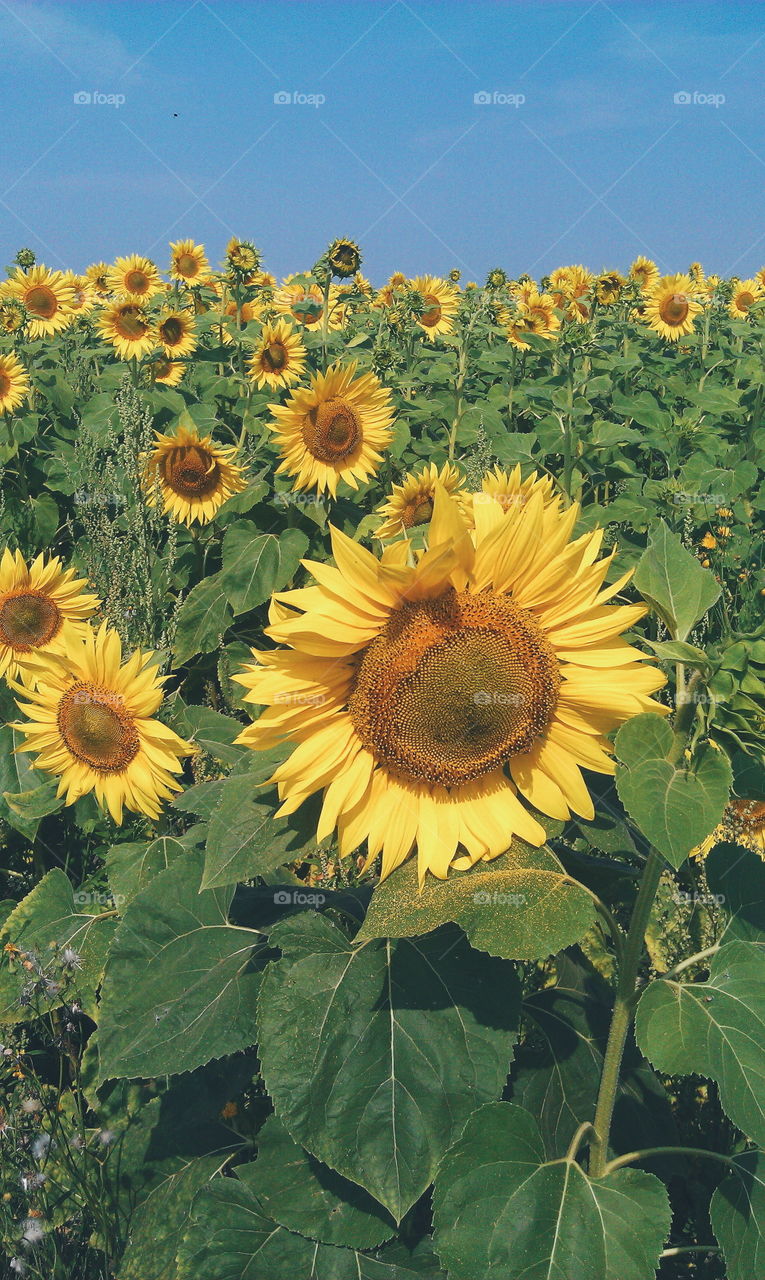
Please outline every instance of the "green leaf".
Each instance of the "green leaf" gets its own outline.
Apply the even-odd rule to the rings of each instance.
[[[497,1103],[483,1107],[470,1118],[459,1141],[449,1150],[440,1167],[434,1195],[435,1246],[451,1280],[542,1280],[575,1276],[579,1280],[652,1280],[670,1226],[671,1214],[666,1189],[659,1179],[648,1173],[624,1169],[598,1180],[590,1180],[579,1165],[570,1159],[546,1161],[542,1140],[534,1116],[511,1103]]]
[[[14,798],[36,790],[41,786],[56,787],[45,774],[35,769],[31,763],[32,756],[18,749],[24,744],[24,736],[7,725],[0,725],[0,798],[0,814],[12,827],[29,840],[33,840],[39,825],[39,818],[25,817],[10,805],[6,797]]]
[[[55,868],[47,874],[7,917],[0,932],[0,940],[11,943],[25,952],[34,954],[38,967],[31,971],[15,960],[6,956],[0,962],[0,1021],[18,1022],[55,1009],[65,1001],[79,998],[89,1015],[96,1017],[95,994],[102,975],[107,951],[115,929],[115,919],[96,919],[104,910],[103,904],[91,902],[92,894],[76,891],[63,871]],[[74,968],[62,963],[60,955],[64,948],[71,948],[80,960]],[[33,983],[35,988],[31,1003],[20,1006],[19,1001],[23,991]]]
[[[27,824],[34,824],[44,817],[59,811],[64,806],[64,798],[57,796],[57,785],[55,781],[47,781],[31,790],[15,794],[10,792],[3,793],[3,798],[9,809]]]
[[[712,1228],[723,1252],[728,1280],[753,1280],[762,1273],[765,1254],[765,1157],[761,1151],[750,1151],[735,1157],[735,1171],[731,1171],[717,1187],[711,1200],[710,1213]]]
[[[223,544],[223,566],[219,578],[235,614],[246,612],[265,602],[274,592],[282,589],[293,577],[301,559],[308,549],[308,538],[299,529],[286,529],[278,537],[269,533],[263,534],[253,522],[240,520],[227,528]]]
[[[449,921],[459,924],[475,948],[506,959],[542,959],[581,939],[594,922],[595,914],[591,894],[568,877],[558,860],[547,848],[535,849],[516,838],[509,852],[488,863],[482,862],[465,872],[452,872],[444,882],[429,876],[420,890],[418,883],[416,860],[407,861],[375,889],[367,916],[357,941],[380,937],[412,937],[426,933]]]
[[[633,580],[634,584],[646,600],[665,622],[674,640],[685,641],[695,624],[701,619],[720,596],[721,588],[710,571],[703,569],[697,558],[683,546],[678,536],[662,520],[652,529],[647,548],[639,562]]]
[[[760,945],[734,940],[722,946],[712,960],[708,982],[685,983],[663,979],[650,983],[637,1006],[636,1031],[639,1046],[658,1071],[674,1074],[699,1074],[716,1080],[723,1108],[737,1126],[762,1145],[765,1141],[765,955]]]
[[[669,759],[673,744],[673,732],[667,721],[655,713],[645,713],[634,717],[621,727],[615,739],[615,752],[621,763],[616,772],[616,783],[619,796],[625,808],[648,840],[677,868],[720,822],[729,796],[732,774],[728,756],[708,744],[700,748],[690,769],[684,759],[674,763]]]
[[[202,889],[231,885],[267,873],[300,856],[307,844],[315,845],[315,827],[306,816],[293,816],[290,821],[274,818],[274,802],[264,798],[248,772],[226,778],[221,790],[219,802],[211,817],[206,845],[206,858]]]
[[[701,671],[710,671],[712,662],[704,651],[696,646],[680,641],[673,641],[657,642],[646,639],[645,643],[653,650],[661,661],[679,662],[692,667]]]
[[[472,950],[453,928],[417,940],[369,941],[356,947],[335,924],[317,915],[300,915],[278,925],[271,933],[271,943],[283,949],[283,957],[267,969],[258,1004],[259,1041],[264,1075],[278,1114],[296,1140],[320,1160],[368,1190],[399,1220],[432,1180],[439,1159],[475,1107],[499,1095],[505,1082],[517,1023],[519,987],[512,965]]]
[[[184,706],[180,712],[173,716],[173,726],[177,732],[196,744],[221,764],[231,766],[248,757],[249,751],[247,747],[234,744],[236,737],[242,732],[244,725],[237,720],[204,706]]]
[[[184,600],[178,612],[176,636],[173,654],[175,666],[181,665],[197,654],[210,652],[218,647],[223,635],[233,621],[233,615],[229,606],[226,589],[219,574],[213,574],[195,585]]]
[[[144,1077],[185,1071],[253,1044],[255,1038],[255,1000],[260,976],[251,970],[251,953],[259,935],[249,930],[230,926],[227,917],[231,891],[200,891],[202,856],[195,850],[179,858],[152,879],[127,907],[112,944],[103,987],[99,1033],[101,1081],[117,1077]]]
[[[178,1250],[194,1199],[204,1185],[214,1176],[221,1164],[220,1157],[210,1156],[192,1161],[181,1170],[167,1177],[136,1210],[131,1221],[130,1237],[118,1274],[118,1280],[177,1280],[178,1272],[176,1262]]]
[[[186,854],[186,848],[181,841],[172,837],[163,836],[151,841],[123,843],[113,846],[106,854],[107,874],[116,906],[121,909],[134,899],[156,875],[167,868],[173,860]]]
[[[258,1134],[258,1161],[247,1170],[247,1181],[267,1215],[286,1228],[327,1244],[363,1249],[380,1245],[395,1234],[395,1224],[383,1207],[361,1188],[318,1161],[294,1141],[276,1116],[271,1116]]]
[[[732,843],[723,843],[712,849],[705,862],[705,870],[710,891],[721,896],[721,904],[730,916],[723,938],[726,942],[735,939],[760,943],[765,943],[765,863],[757,853]]]

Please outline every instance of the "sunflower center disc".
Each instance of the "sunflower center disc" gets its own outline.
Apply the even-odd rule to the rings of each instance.
[[[186,254],[182,254],[177,261],[176,268],[179,274],[187,278],[195,276],[198,272],[198,265],[196,260],[192,255]]]
[[[362,440],[361,424],[353,408],[340,398],[332,398],[310,410],[304,422],[303,439],[309,451],[317,460],[328,463],[335,463],[344,459],[353,453]]]
[[[120,311],[118,321],[118,327],[122,332],[122,336],[131,339],[137,339],[143,337],[148,327],[144,319],[143,314],[137,306],[125,306]]]
[[[58,724],[63,740],[74,757],[101,772],[114,773],[123,771],[139,752],[140,740],[131,719],[120,708],[118,696],[93,685],[79,684],[66,692],[61,701],[58,713]]]
[[[674,294],[666,303],[664,309],[664,318],[666,322],[673,323],[682,323],[688,315],[689,307],[685,295],[681,294]]]
[[[184,331],[182,322],[176,318],[169,318],[162,323],[161,328],[161,335],[164,342],[168,345],[175,345],[182,339]]]
[[[273,342],[262,352],[262,362],[266,370],[270,372],[280,372],[285,366],[287,362],[287,354],[286,350],[282,344],[277,342]]]
[[[528,751],[549,726],[556,706],[560,680],[556,656],[532,616],[505,598],[448,590],[438,599],[402,605],[363,656],[349,704],[352,720],[361,740],[378,761],[414,779],[446,786],[461,785],[501,767],[512,757]]]
[[[141,295],[148,289],[149,282],[145,274],[140,271],[131,271],[126,275],[125,280],[126,289],[130,293]]]
[[[433,513],[434,505],[432,497],[426,495],[418,498],[407,506],[404,513],[402,522],[405,528],[421,525],[429,522]]]
[[[220,467],[207,450],[197,446],[191,445],[174,448],[164,463],[164,478],[171,489],[182,497],[202,497],[215,491],[219,483]]]
[[[11,378],[6,374],[0,371],[0,398],[6,396],[10,390],[11,386]]]
[[[9,645],[16,650],[27,651],[47,644],[56,635],[61,623],[61,616],[58,608],[54,602],[44,595],[32,592],[6,598],[0,606],[0,642]]]
[[[442,314],[442,310],[437,298],[429,294],[423,296],[427,305],[427,309],[420,317],[422,324],[428,327],[432,327],[436,325],[440,322]]]
[[[28,310],[34,314],[45,319],[52,318],[56,313],[58,305],[55,295],[51,290],[43,287],[32,288],[26,295],[25,304]]]
[[[748,309],[754,304],[754,296],[750,293],[745,291],[737,296],[736,303],[740,309]]]

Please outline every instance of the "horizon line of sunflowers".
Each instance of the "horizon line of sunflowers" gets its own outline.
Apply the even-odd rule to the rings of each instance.
[[[702,316],[702,361],[714,309],[738,320],[758,317],[765,308],[765,270],[744,283],[705,276],[698,263],[685,274],[660,277],[654,263],[639,257],[626,277],[613,270],[596,277],[581,266],[556,269],[538,285],[494,269],[484,285],[397,274],[377,292],[360,273],[361,255],[353,241],[336,239],[307,276],[289,276],[279,288],[251,242],[233,239],[221,274],[212,272],[202,246],[188,240],[173,243],[169,283],[153,262],[137,255],[91,266],[84,276],[49,271],[23,249],[0,293],[0,328],[16,347],[71,330],[74,342],[99,336],[128,367],[133,385],[177,387],[193,354],[209,334],[221,372],[228,364],[250,397],[254,388],[289,391],[287,402],[268,405],[280,462],[274,474],[291,477],[296,495],[308,489],[335,499],[341,481],[354,490],[377,472],[395,430],[391,393],[378,379],[396,360],[381,342],[372,369],[359,373],[357,360],[330,362],[328,338],[360,304],[378,316],[378,334],[401,333],[406,371],[411,372],[415,335],[447,340],[462,313],[448,462],[408,475],[379,509],[380,557],[332,527],[335,567],[306,562],[318,585],[274,595],[264,635],[287,648],[259,652],[233,679],[245,687],[244,701],[267,708],[236,740],[256,750],[292,740],[296,751],[273,775],[286,816],[317,790],[325,794],[316,840],[338,831],[341,857],[368,841],[367,867],[381,851],[383,878],[417,847],[421,882],[427,870],[440,877],[503,852],[514,833],[538,846],[547,836],[527,806],[554,818],[595,816],[582,768],[610,775],[615,768],[608,734],[639,712],[672,710],[652,697],[667,681],[622,634],[649,611],[643,603],[605,607],[632,574],[604,586],[614,553],[597,560],[601,530],[572,537],[579,509],[571,491],[576,447],[570,418],[562,411],[563,477],[494,468],[473,492],[454,462],[472,332],[480,316],[506,337],[515,358],[595,322],[598,313],[621,307],[626,352],[630,325],[645,324],[667,342],[680,342]],[[0,566],[0,664],[29,720],[15,725],[42,769],[55,775],[68,805],[89,792],[121,824],[125,807],[157,821],[164,802],[182,789],[177,777],[194,747],[156,718],[165,685],[150,652],[135,651],[124,663],[120,638],[106,623],[90,627],[101,603],[57,556],[27,561],[6,547]],[[247,416],[236,444],[222,445],[181,421],[173,434],[159,433],[142,462],[146,501],[188,527],[207,524],[248,482],[239,457],[247,432]],[[0,407],[12,438],[12,413],[34,392],[15,351],[0,357]],[[414,554],[406,532],[428,524],[429,544]],[[309,351],[321,354],[321,366],[303,386]],[[484,700],[487,671],[504,695]],[[386,830],[380,818],[392,800],[396,817]]]

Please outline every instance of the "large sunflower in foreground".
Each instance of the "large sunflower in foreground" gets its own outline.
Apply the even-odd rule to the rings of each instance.
[[[459,303],[459,291],[451,282],[431,276],[421,276],[410,281],[410,287],[422,295],[425,308],[417,318],[417,322],[430,338],[451,332]]]
[[[305,370],[306,352],[301,338],[285,320],[279,320],[263,326],[258,345],[248,361],[248,375],[260,389],[265,386],[274,389],[291,386],[302,378]]]
[[[267,708],[237,741],[260,750],[287,739],[297,747],[275,773],[284,814],[294,811],[312,792],[325,792],[316,838],[322,840],[338,827],[341,856],[367,841],[370,859],[382,850],[382,876],[386,876],[417,847],[420,881],[428,870],[440,878],[506,851],[515,833],[536,846],[545,842],[545,831],[523,802],[554,818],[593,817],[594,808],[581,769],[612,774],[614,767],[606,734],[637,712],[662,709],[649,697],[665,680],[621,634],[645,613],[644,606],[607,606],[627,579],[602,587],[613,555],[596,562],[602,530],[570,540],[579,508],[545,504],[539,491],[523,507],[504,513],[496,502],[475,508],[477,529],[471,534],[455,500],[438,489],[428,551],[411,565],[406,541],[391,544],[379,559],[336,529],[332,534],[336,567],[306,561],[319,585],[275,596],[267,635],[290,648],[261,653],[238,679],[247,689],[246,700]]]
[[[702,310],[702,306],[691,296],[692,284],[689,276],[676,274],[661,277],[647,293],[645,308],[643,318],[647,324],[665,340],[675,341],[693,331],[694,319]]]
[[[376,538],[385,540],[398,536],[410,528],[428,523],[433,513],[436,490],[439,485],[448,493],[455,496],[461,510],[468,511],[472,496],[464,490],[464,479],[453,465],[446,461],[440,470],[435,463],[428,464],[414,472],[408,473],[401,484],[393,485],[391,493],[387,500],[377,508],[377,514],[385,518],[375,533]]]
[[[120,301],[104,308],[98,318],[97,327],[102,337],[114,347],[118,355],[124,360],[142,357],[154,349],[157,344],[157,338],[151,322],[145,310],[137,304],[129,301]]]
[[[155,434],[155,446],[145,461],[144,483],[150,505],[155,504],[155,485],[158,480],[164,511],[187,525],[209,522],[228,498],[247,487],[243,469],[235,461],[237,451],[234,447],[215,444],[210,436],[200,437],[197,431],[180,426],[174,435]]]
[[[24,306],[28,314],[28,336],[33,339],[51,336],[67,327],[72,317],[71,304],[74,292],[71,286],[67,284],[62,272],[50,270],[43,265],[31,267],[29,271],[16,270],[3,287],[3,292],[8,296],[16,297]]]
[[[107,808],[116,822],[122,823],[123,807],[158,819],[162,802],[182,789],[173,775],[181,772],[180,760],[194,749],[160,721],[153,718],[161,703],[163,679],[159,676],[151,653],[134,652],[123,665],[119,635],[104,625],[96,632],[90,629],[84,638],[68,644],[65,658],[53,655],[40,662],[35,690],[19,689],[26,701],[17,703],[29,721],[13,726],[26,736],[25,750],[37,753],[36,766],[59,777],[58,796],[65,795],[67,805],[94,791],[99,806]]]
[[[165,288],[156,265],[149,259],[140,255],[134,254],[127,257],[118,257],[108,273],[107,281],[110,292],[116,295],[126,297],[132,302],[143,303]]]
[[[97,596],[83,591],[87,580],[75,577],[75,569],[62,569],[60,559],[55,557],[48,560],[41,554],[28,566],[20,551],[12,552],[6,547],[0,560],[0,674],[12,679],[25,674],[32,654],[65,653],[69,641],[85,633],[85,621],[98,609],[99,602]]]
[[[389,391],[381,386],[374,374],[367,372],[356,377],[356,361],[345,366],[335,365],[323,374],[316,374],[309,387],[294,389],[285,405],[270,405],[277,422],[267,424],[276,434],[276,443],[284,459],[276,471],[295,476],[294,490],[314,488],[320,493],[328,490],[334,498],[341,479],[355,489],[373,475],[391,438],[392,409]]]
[[[25,400],[28,394],[30,386],[29,378],[25,368],[13,353],[0,354],[0,413],[11,412],[20,406]]]

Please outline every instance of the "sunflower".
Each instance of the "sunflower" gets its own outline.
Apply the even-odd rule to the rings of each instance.
[[[28,336],[33,339],[51,336],[67,327],[72,317],[71,305],[73,298],[73,289],[66,283],[62,272],[50,270],[43,265],[33,267],[27,272],[17,270],[4,287],[5,294],[16,298],[23,304],[28,314]]]
[[[345,239],[335,239],[329,247],[327,258],[333,274],[340,278],[349,278],[357,272],[361,262],[361,256],[359,248],[355,242]]]
[[[754,304],[765,296],[765,290],[759,280],[754,277],[743,281],[737,281],[734,286],[728,309],[730,316],[735,319],[741,318],[746,319],[750,309]]]
[[[733,798],[727,806],[721,823],[692,853],[693,857],[702,861],[716,844],[724,842],[734,843],[755,852],[765,861],[765,802],[756,800]]]
[[[446,461],[439,472],[439,468],[432,462],[414,473],[408,473],[400,485],[394,485],[390,497],[376,510],[385,520],[376,531],[374,536],[383,540],[392,538],[415,526],[429,523],[433,512],[436,489],[439,485],[459,502],[461,510],[468,511],[472,497],[464,491],[464,479],[453,465]]]
[[[261,255],[252,242],[242,241],[237,237],[232,237],[228,243],[226,250],[226,265],[229,271],[240,278],[242,274],[247,274],[258,270],[260,263]]]
[[[691,296],[692,283],[687,275],[677,275],[662,276],[647,293],[644,319],[653,330],[668,341],[674,341],[692,332],[694,318],[703,308]]]
[[[588,270],[579,264],[554,270],[550,276],[550,286],[553,291],[553,301],[555,306],[564,311],[567,317],[581,323],[586,322],[590,317],[590,308],[587,300],[594,278]]]
[[[459,292],[451,282],[431,276],[421,276],[412,280],[409,287],[421,294],[426,308],[417,319],[417,323],[423,328],[429,337],[449,333],[453,326],[453,321],[458,309],[459,301]]]
[[[263,326],[258,346],[248,361],[248,374],[260,389],[265,386],[275,389],[291,386],[300,380],[305,370],[306,353],[302,340],[286,321],[279,320]]]
[[[20,691],[29,701],[17,703],[30,722],[13,725],[26,736],[25,750],[38,753],[36,766],[59,777],[58,796],[65,795],[67,805],[94,791],[99,806],[108,809],[117,824],[122,822],[124,807],[157,820],[163,801],[182,789],[173,776],[181,772],[180,760],[194,748],[154,717],[162,701],[162,683],[151,653],[134,652],[123,665],[119,635],[103,624],[97,633],[90,628],[84,637],[68,643],[66,656],[50,655],[38,662],[37,687]]]
[[[629,270],[629,278],[635,281],[642,290],[651,289],[659,278],[659,272],[656,264],[645,256],[639,255],[632,263]]]
[[[486,473],[482,480],[481,492],[472,494],[473,507],[477,504],[496,503],[505,511],[525,506],[534,494],[541,493],[543,505],[558,504],[558,499],[554,487],[554,482],[551,476],[539,476],[535,470],[524,480],[522,477],[520,464],[516,464],[515,468],[509,472],[496,465],[492,471]]]
[[[227,498],[247,487],[243,470],[235,461],[237,451],[234,447],[214,444],[210,436],[200,437],[197,431],[180,426],[173,437],[156,432],[154,448],[145,460],[144,483],[150,505],[156,505],[155,481],[158,481],[165,512],[189,526],[196,521],[202,524],[212,520]]]
[[[65,283],[72,288],[72,297],[69,305],[73,314],[84,315],[91,311],[95,305],[95,291],[91,283],[86,276],[77,274],[72,271],[66,271],[63,276]]]
[[[142,303],[163,290],[163,284],[156,266],[150,259],[136,254],[125,257],[119,257],[108,271],[107,280],[109,291],[115,295],[122,296],[133,302]]]
[[[148,315],[139,305],[129,301],[119,301],[104,309],[100,315],[97,324],[101,336],[112,345],[123,360],[143,356],[155,348],[157,339]]]
[[[190,355],[196,349],[197,341],[193,314],[189,312],[176,309],[170,309],[162,312],[157,321],[156,331],[159,342],[165,354],[170,358]]]
[[[375,473],[377,464],[382,460],[381,450],[390,443],[393,414],[389,393],[372,373],[356,375],[357,363],[353,362],[345,366],[335,364],[326,373],[313,376],[310,387],[293,390],[286,404],[269,406],[277,421],[268,425],[276,434],[276,442],[283,459],[276,472],[295,476],[294,490],[315,488],[319,494],[327,490],[335,497],[339,480],[345,480],[353,490]]]
[[[159,357],[149,363],[149,370],[154,383],[171,387],[177,386],[181,381],[186,370],[186,365],[182,362],[174,362],[164,357]]]
[[[14,354],[0,354],[0,413],[12,412],[24,402],[28,394],[30,387],[29,377],[25,368]]]
[[[97,263],[92,264],[86,268],[85,277],[91,286],[96,296],[103,299],[110,295],[110,291],[108,279],[110,270],[110,265],[102,261]]]
[[[267,708],[236,740],[256,750],[290,738],[297,748],[275,772],[284,815],[293,811],[313,792],[325,790],[316,839],[323,840],[337,827],[341,857],[368,841],[368,862],[381,851],[384,878],[417,847],[420,882],[429,870],[439,878],[505,852],[515,834],[537,846],[545,842],[545,831],[520,798],[554,818],[593,817],[593,804],[581,771],[614,772],[608,733],[634,714],[661,708],[648,696],[665,681],[620,634],[646,613],[644,606],[607,607],[627,578],[602,588],[614,554],[596,562],[602,530],[570,540],[579,507],[545,506],[539,492],[523,507],[505,514],[496,503],[477,508],[478,526],[472,536],[455,500],[437,489],[429,550],[412,565],[405,540],[390,545],[379,559],[337,530],[331,530],[336,567],[307,562],[319,585],[276,596],[267,635],[290,649],[264,652],[236,679],[247,688],[246,700]]]
[[[191,239],[188,239],[170,243],[171,259],[168,275],[173,279],[191,285],[199,285],[207,282],[211,275],[211,268],[205,253],[204,246],[198,245]]]
[[[625,277],[620,272],[613,270],[602,274],[595,280],[595,295],[599,303],[604,306],[608,306],[617,302],[626,283]]]
[[[99,606],[98,598],[81,590],[87,585],[86,579],[76,578],[74,569],[63,570],[58,556],[47,560],[41,554],[28,566],[20,552],[13,553],[6,547],[0,560],[0,674],[12,679],[26,675],[30,655],[38,653],[65,653],[70,640],[84,633],[86,621]]]
[[[511,316],[502,308],[503,315],[498,318],[498,322],[504,321],[507,325],[506,332],[508,340],[512,345],[522,349],[528,348],[530,344],[524,340],[524,335],[532,333],[549,340],[557,340],[560,324],[560,319],[556,312],[553,297],[549,294],[540,294],[535,291],[526,291],[526,301],[519,301],[516,313]]]
[[[295,280],[295,276],[287,276],[275,292],[274,305],[277,311],[284,316],[289,315],[296,322],[308,329],[313,329],[321,324],[323,312],[323,292],[316,282],[306,286]],[[311,303],[310,310],[296,309],[296,304]]]
[[[0,292],[0,330],[9,335],[21,333],[25,328],[28,322],[28,312],[22,303],[15,297],[3,297]]]

